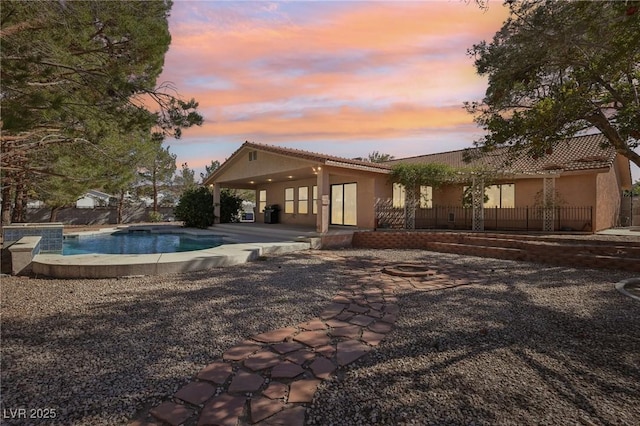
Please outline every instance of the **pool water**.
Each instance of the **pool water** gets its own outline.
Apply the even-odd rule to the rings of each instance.
[[[223,242],[221,236],[199,236],[171,233],[124,232],[109,234],[96,234],[85,236],[65,236],[63,243],[63,255],[96,254],[144,254],[169,253],[199,250],[220,246]]]

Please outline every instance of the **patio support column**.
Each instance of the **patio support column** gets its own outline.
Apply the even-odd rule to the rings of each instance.
[[[317,204],[316,231],[320,233],[327,233],[329,226],[329,216],[330,194],[329,173],[324,167],[318,167],[317,182],[318,193]]]
[[[555,177],[543,177],[543,231],[548,232],[554,232],[555,214]]]
[[[220,192],[221,188],[219,183],[215,183],[213,186],[213,200],[214,220],[214,224],[219,224],[220,222]]]
[[[472,194],[472,231],[484,231],[484,181],[480,178],[473,177],[472,182],[472,186],[471,190]]]

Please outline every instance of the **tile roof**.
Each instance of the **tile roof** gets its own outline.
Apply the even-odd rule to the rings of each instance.
[[[351,159],[296,149],[263,144],[246,141],[234,154],[246,147],[283,155],[291,157],[294,157],[327,164],[340,164],[384,170],[388,170],[389,166],[379,163],[374,163],[366,161]]]
[[[557,144],[552,153],[538,158],[528,157],[522,153],[515,155],[509,152],[508,148],[499,148],[483,155],[469,163],[465,163],[463,158],[466,151],[472,152],[477,149],[452,151],[406,158],[397,159],[384,163],[390,166],[399,163],[442,163],[458,168],[466,168],[480,166],[485,166],[508,173],[517,174],[534,174],[555,171],[559,172],[566,171],[583,171],[607,168],[611,167],[616,156],[616,150],[609,145],[605,137],[601,134],[594,134],[567,139]]]
[[[471,168],[479,166],[485,166],[495,170],[500,170],[507,174],[540,174],[552,172],[597,170],[611,167],[616,156],[616,150],[609,145],[605,137],[601,134],[594,134],[567,139],[557,144],[552,153],[539,158],[534,158],[526,156],[521,153],[515,155],[509,152],[508,148],[499,148],[483,155],[468,163],[464,161],[464,153],[477,151],[477,149],[466,149],[397,159],[383,163],[377,163],[328,155],[309,151],[250,142],[245,142],[230,156],[229,160],[246,148],[259,150],[281,155],[303,159],[323,164],[377,172],[388,173],[393,165],[399,163],[438,163],[447,164],[456,168]],[[227,162],[207,179],[205,183],[221,172]]]

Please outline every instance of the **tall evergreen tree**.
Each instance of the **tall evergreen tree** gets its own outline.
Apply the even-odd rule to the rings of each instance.
[[[140,171],[140,174],[143,179],[144,184],[141,189],[145,195],[151,195],[153,202],[153,211],[158,213],[158,201],[160,189],[161,190],[171,187],[173,177],[176,170],[176,155],[170,152],[170,147],[162,147],[162,140],[154,140],[155,145],[148,162]]]
[[[202,124],[202,118],[197,112],[197,102],[177,99],[167,85],[156,85],[170,41],[167,20],[172,1],[112,1],[90,0],[81,2],[36,0],[27,2],[6,0],[0,10],[0,40],[2,44],[0,54],[2,126],[0,167],[2,171],[2,223],[8,223],[13,200],[18,197],[25,178],[65,175],[72,181],[86,180],[79,172],[86,168],[79,163],[96,164],[110,160],[100,152],[113,151],[108,145],[120,138],[131,141],[131,135],[141,133],[180,137],[182,128]],[[60,170],[65,161],[54,161],[52,154],[73,157],[78,165]]]
[[[507,1],[511,14],[490,43],[483,41],[468,51],[475,59],[475,65],[479,74],[488,76],[489,86],[482,102],[466,103],[467,110],[476,115],[476,121],[487,131],[487,135],[476,144],[486,150],[505,145],[517,153],[524,148],[531,156],[542,156],[562,140],[590,128],[598,129],[618,152],[640,166],[640,155],[637,151],[640,143],[640,1],[601,1],[595,2],[546,0],[542,1]]]

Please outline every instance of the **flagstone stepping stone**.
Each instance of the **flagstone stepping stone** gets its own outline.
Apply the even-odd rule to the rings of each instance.
[[[295,336],[294,335],[294,340],[298,341],[312,347],[316,347],[326,345],[330,343],[330,339],[326,332],[322,331],[305,331],[307,332],[302,332]]]
[[[347,322],[335,319],[330,319],[326,321],[326,324],[330,327],[335,328],[346,327],[352,325]]]
[[[280,362],[279,355],[275,353],[268,350],[262,350],[252,355],[244,360],[244,366],[254,371],[262,370],[268,368],[272,367],[276,365]]]
[[[357,304],[351,304],[348,308],[347,310],[350,312],[357,313],[365,313],[369,311],[369,309],[368,307],[364,307]]]
[[[376,302],[374,303],[370,303],[369,305],[371,309],[378,311],[382,310],[384,306],[384,304],[380,302]]]
[[[357,338],[361,335],[362,327],[355,325],[349,325],[349,326],[334,329],[329,333],[335,337],[347,337],[353,339]]]
[[[243,413],[245,402],[245,397],[239,396],[234,396],[226,394],[222,394],[205,405],[199,417],[198,425],[201,426],[209,425],[230,426],[236,426],[238,419]]]
[[[337,345],[337,351],[336,358],[339,366],[343,366],[348,364],[352,362],[365,355],[371,348],[368,346],[357,340],[349,340],[347,341],[339,342]]]
[[[349,320],[350,323],[361,326],[365,327],[375,321],[375,318],[369,317],[371,316],[361,315],[357,315],[355,316]]]
[[[326,345],[324,346],[318,347],[314,349],[316,353],[318,353],[322,355],[327,358],[331,358],[336,351],[336,347],[332,345]]]
[[[261,348],[261,346],[249,344],[241,344],[232,347],[223,353],[223,360],[239,361],[244,359]]]
[[[321,320],[317,318],[301,324],[300,323],[300,328],[301,328],[308,331],[319,330],[323,330],[327,328],[326,324]]]
[[[326,358],[319,357],[312,362],[309,367],[312,371],[315,376],[320,379],[328,379],[330,376],[337,368],[335,364]]]
[[[371,331],[365,330],[364,330],[362,334],[361,340],[365,342],[370,345],[375,346],[379,345],[384,338],[385,336],[384,334],[376,333]]]
[[[177,426],[183,423],[194,414],[194,410],[189,409],[183,405],[182,405],[167,401],[150,410],[150,414],[156,418],[173,426]]]
[[[297,330],[292,327],[286,327],[253,336],[252,339],[260,342],[267,343],[276,343],[285,341],[289,337],[293,335]]]
[[[378,305],[382,306],[384,303],[384,298],[382,293],[379,295],[373,295],[367,296],[367,302],[371,309],[381,309],[379,308],[375,308],[371,305]]]
[[[302,406],[294,406],[290,408],[287,408],[273,416],[265,420],[262,424],[269,426],[303,426],[305,419],[306,408]]]
[[[262,385],[264,381],[263,377],[257,374],[247,372],[241,370],[234,376],[228,389],[228,391],[233,393],[238,392],[254,392],[258,390]]]
[[[288,402],[291,403],[304,403],[311,402],[315,393],[317,387],[322,381],[315,379],[305,379],[292,382],[290,386]]]
[[[281,354],[285,354],[291,352],[301,349],[305,347],[303,344],[296,342],[284,342],[282,343],[278,343],[271,345],[272,349]]]
[[[301,365],[305,362],[314,358],[317,355],[313,352],[305,349],[290,353],[285,356],[285,359],[295,363]]]
[[[252,423],[256,423],[261,421],[283,410],[285,406],[283,402],[278,400],[274,400],[267,398],[258,398],[250,400],[250,414]]]
[[[392,324],[385,322],[376,322],[368,326],[368,328],[372,331],[373,331],[377,333],[387,333],[391,331],[393,327]]]
[[[331,300],[334,302],[346,304],[350,304],[352,300],[344,295],[337,295]]]
[[[384,309],[386,313],[394,314],[398,314],[399,312],[399,306],[396,304],[387,304]]]
[[[272,381],[267,388],[267,389],[262,392],[263,395],[269,398],[274,399],[283,399],[286,395],[288,390],[288,386],[284,383]]]
[[[175,397],[183,401],[196,405],[200,405],[202,404],[213,396],[216,390],[214,386],[206,382],[191,382],[183,387],[175,393]]]
[[[370,310],[366,315],[375,319],[379,319],[383,317],[385,315],[382,311]]]
[[[198,373],[197,378],[202,380],[206,380],[218,384],[224,384],[231,374],[232,372],[232,368],[230,364],[222,362],[215,362],[210,364],[205,367]]]
[[[397,315],[393,314],[385,314],[380,320],[391,324],[395,323],[397,319]]]
[[[355,315],[351,312],[345,311],[340,314],[335,316],[334,318],[338,320],[347,321]]]
[[[340,303],[333,303],[329,305],[324,309],[324,311],[318,316],[322,319],[327,319],[332,318],[341,313],[348,305]]]
[[[297,364],[289,361],[285,361],[275,366],[271,371],[271,378],[293,378],[305,372],[305,370]]]

